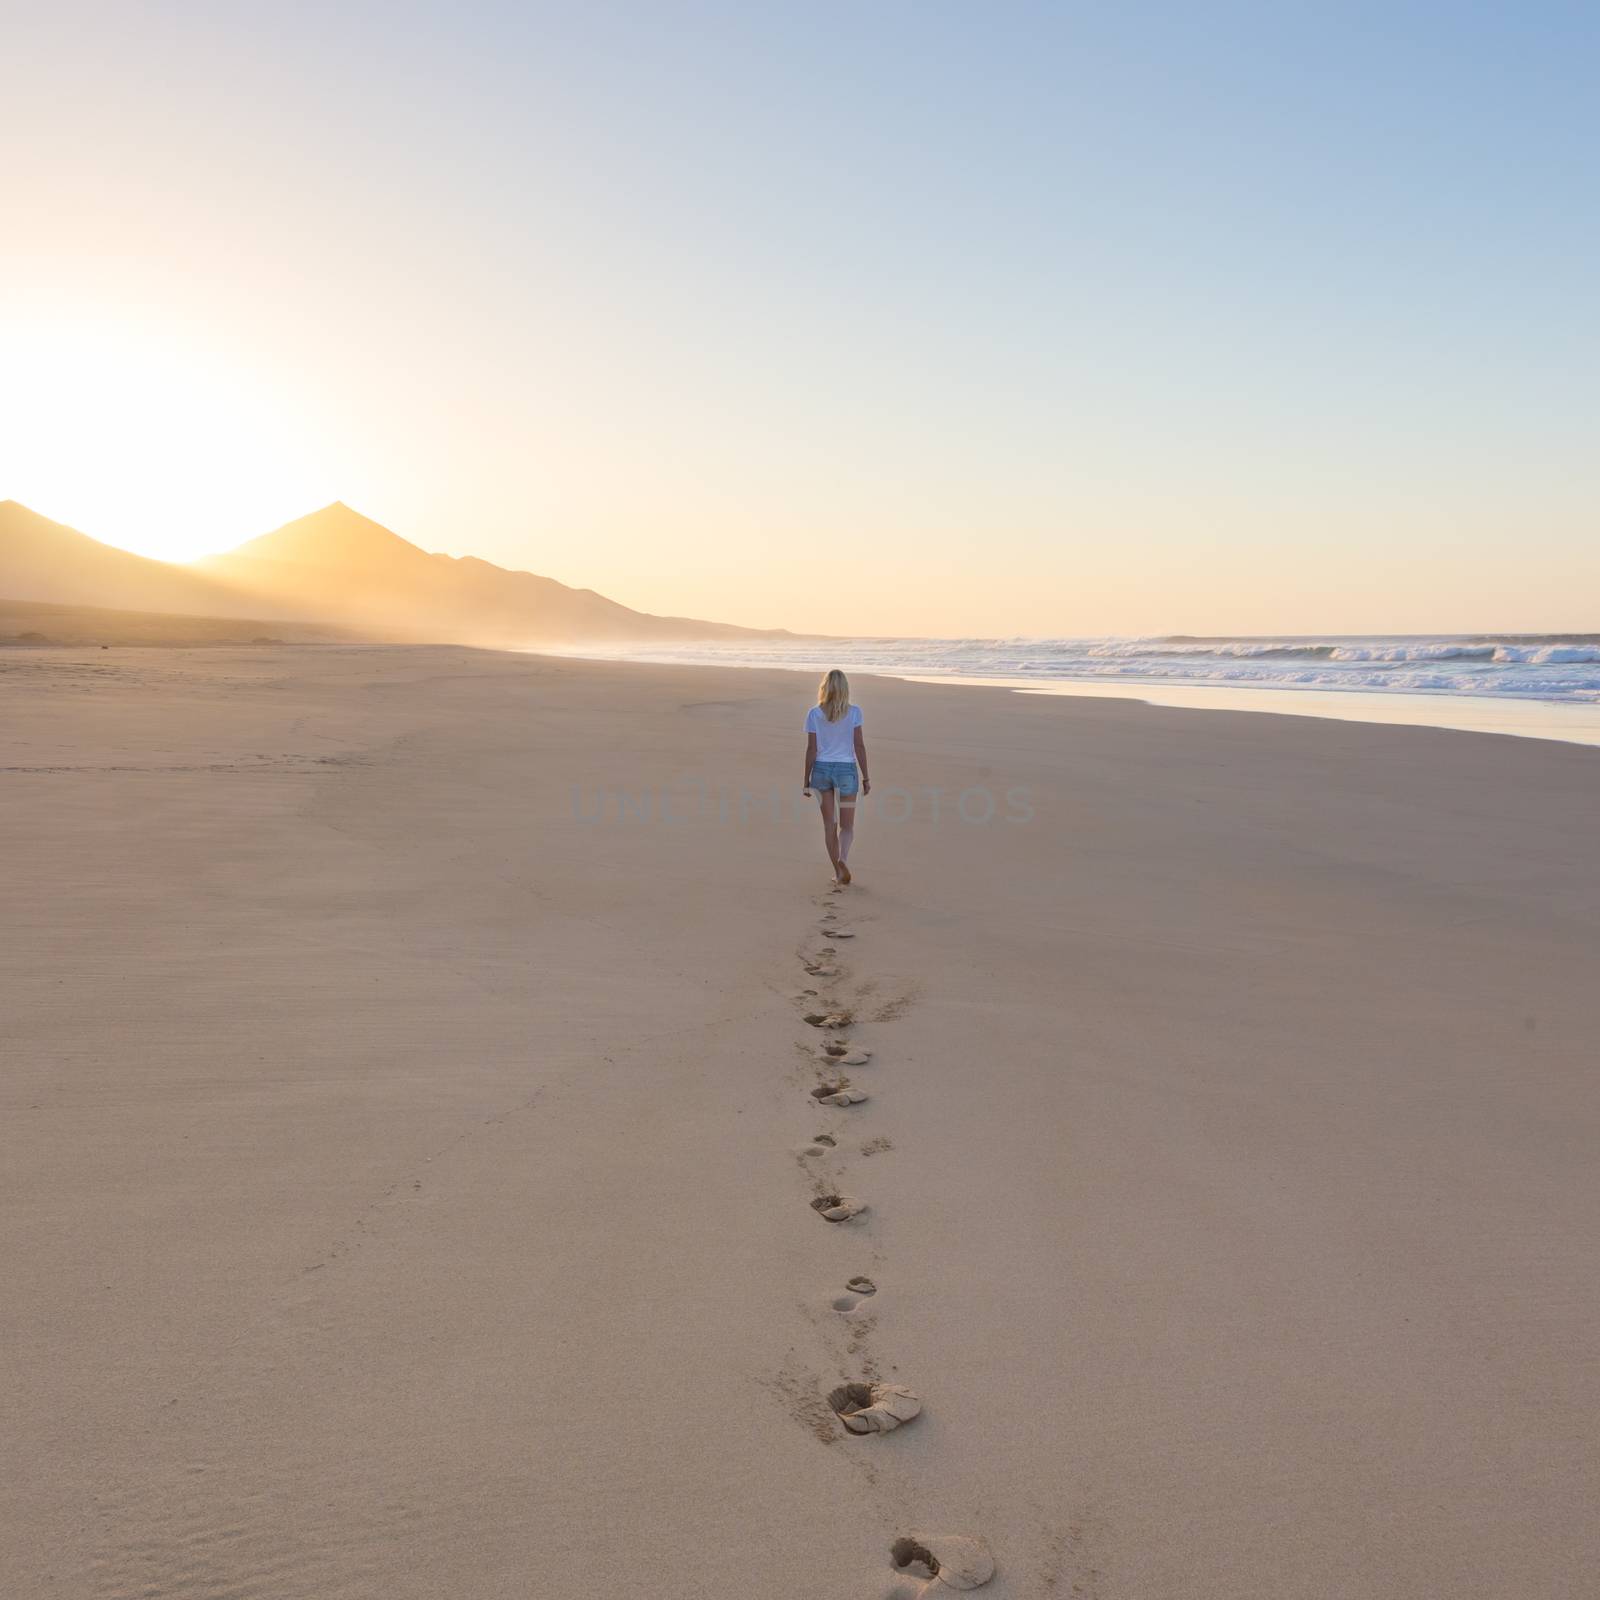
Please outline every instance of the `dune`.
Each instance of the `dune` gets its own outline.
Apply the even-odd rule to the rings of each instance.
[[[1588,1594],[1595,1566],[1596,1261],[1594,954],[1600,935],[1596,752],[1544,741],[860,680],[873,772],[846,890],[830,890],[814,817],[794,790],[805,677],[424,648],[4,651],[6,1116],[0,1120],[8,1509],[0,1594],[356,1600],[659,1595],[662,1600],[1138,1596],[1143,1600],[1479,1600]]]
[[[0,598],[0,645],[203,646],[280,643],[352,642],[362,637],[346,629],[315,625],[280,618],[210,617],[168,612],[142,612],[90,606],[17,601]]]

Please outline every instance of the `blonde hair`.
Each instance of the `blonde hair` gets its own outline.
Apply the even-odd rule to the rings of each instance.
[[[848,678],[840,669],[832,669],[821,680],[818,687],[817,703],[823,709],[827,722],[837,722],[850,707],[850,696]]]

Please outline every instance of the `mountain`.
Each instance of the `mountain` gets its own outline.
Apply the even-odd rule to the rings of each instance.
[[[224,554],[194,564],[207,576],[279,608],[292,604],[297,615],[332,621],[392,637],[493,646],[760,635],[761,630],[637,612],[589,590],[574,589],[546,577],[503,568],[477,558],[428,553],[338,501]]]
[[[0,501],[0,598],[154,612],[181,613],[220,617],[253,615],[243,598],[214,577],[117,549],[44,517],[13,500]]]
[[[208,617],[297,620],[386,639],[509,647],[540,644],[763,636],[761,630],[636,612],[589,590],[579,590],[531,573],[507,570],[476,558],[430,554],[339,502],[227,552],[183,567],[112,548],[12,501],[0,502],[0,598]]]

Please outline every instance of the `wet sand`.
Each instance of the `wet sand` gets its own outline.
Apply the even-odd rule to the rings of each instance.
[[[1585,1596],[1596,1565],[1597,1055],[1600,753],[1525,739],[860,680],[874,773],[844,894],[830,895],[813,816],[793,809],[809,680],[790,673],[560,661],[453,649],[349,648],[0,652],[5,808],[3,1337],[11,1374],[0,1592],[13,1595],[734,1600],[909,1595],[889,1547],[911,1531],[981,1538],[999,1566],[985,1596],[1251,1600]],[[827,1402],[842,1383],[909,1386],[923,1409],[892,1432],[853,1436]],[[811,1092],[846,1076],[867,1101],[822,1107]],[[838,1194],[868,1209],[833,1223],[811,1204]],[[823,1058],[826,1038],[871,1057],[847,1068]]]

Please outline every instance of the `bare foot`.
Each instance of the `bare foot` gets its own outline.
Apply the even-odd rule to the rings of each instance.
[[[849,885],[852,880],[850,871],[846,863],[842,859],[837,865],[836,873],[839,882],[844,885]]]

